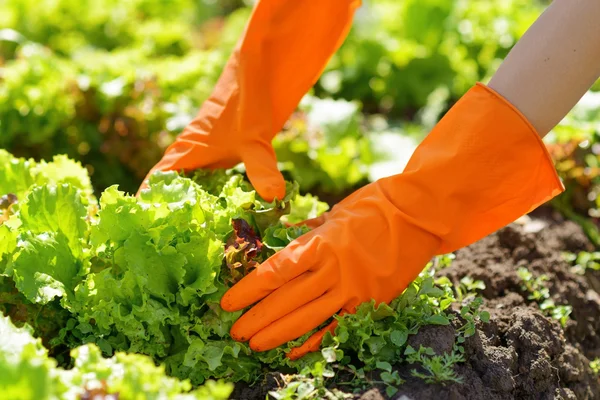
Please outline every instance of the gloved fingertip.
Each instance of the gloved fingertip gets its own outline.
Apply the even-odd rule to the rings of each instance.
[[[251,338],[249,344],[251,349],[256,352],[262,352],[270,350],[278,346],[278,344],[273,344],[271,340],[261,340],[255,336]]]
[[[286,354],[286,357],[292,361],[302,358],[302,357],[310,352],[309,350],[304,348],[301,346],[302,347],[293,348],[290,352]]]
[[[299,359],[303,357],[307,354],[319,351],[321,345],[322,337],[318,338],[314,338],[314,336],[307,340],[304,344],[298,347],[294,348],[286,355],[289,359],[293,361]]]
[[[277,199],[282,201],[285,196],[286,192],[286,187],[285,182],[282,177],[280,181],[275,182],[273,181],[265,184],[261,184],[257,189],[258,193],[261,197],[267,201],[271,202]]]
[[[249,340],[246,337],[232,330],[230,332],[230,336],[231,336],[233,340],[240,342],[246,342]]]
[[[229,333],[232,338],[236,341],[241,342],[246,342],[250,340],[250,335],[245,332],[245,330],[244,326],[239,324],[240,320],[238,319],[233,325],[231,328]]]
[[[311,229],[315,229],[322,225],[326,222],[328,214],[326,213],[325,213],[317,217],[307,220],[304,221],[296,225],[305,225]]]
[[[278,168],[276,155],[270,143],[258,141],[251,144],[246,147],[246,153],[241,157],[245,165],[248,178],[261,197],[267,201],[272,201],[276,199],[282,200],[285,196],[286,192],[286,186],[284,178]]]
[[[309,353],[316,352],[320,349],[322,342],[323,338],[328,331],[333,334],[338,324],[338,320],[334,320],[328,325],[324,328],[314,334],[308,339],[300,346],[292,349],[286,356],[293,361],[303,357],[304,356]]]
[[[220,305],[223,310],[227,312],[234,312],[239,310],[239,309],[236,305],[229,291],[222,296],[222,297],[220,301]]]
[[[266,201],[271,202],[276,199],[281,200],[285,197],[286,191],[286,183],[280,171],[276,170],[263,171],[259,174],[252,170],[248,170],[248,178],[260,196]]]

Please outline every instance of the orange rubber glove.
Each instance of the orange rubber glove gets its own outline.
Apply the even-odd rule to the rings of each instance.
[[[257,4],[241,39],[230,58],[211,96],[205,101],[196,117],[166,151],[162,159],[152,168],[149,175],[158,170],[191,170],[199,168],[231,168],[241,161],[245,164],[248,177],[261,196],[268,201],[278,198],[282,199],[285,194],[285,182],[277,167],[277,161],[271,142],[304,95],[316,81],[333,53],[337,50],[350,28],[355,9],[360,5],[360,0],[329,0],[325,2],[288,0],[260,0]]]
[[[482,84],[477,84],[457,102],[418,147],[401,174],[374,182],[359,190],[334,207],[329,213],[308,223],[315,229],[299,238],[254,270],[226,293],[221,300],[221,307],[228,311],[239,310],[258,302],[233,325],[231,332],[233,338],[240,341],[250,340],[250,347],[256,351],[265,351],[297,338],[321,324],[336,313],[352,313],[359,304],[374,299],[376,303],[389,302],[399,295],[418,275],[434,255],[447,253],[468,245],[510,223],[564,190],[543,143],[524,116],[499,95]],[[315,334],[287,356],[294,359],[319,348],[323,334],[334,327],[335,323]]]

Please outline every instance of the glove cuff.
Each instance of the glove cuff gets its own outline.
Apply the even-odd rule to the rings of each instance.
[[[467,92],[448,112],[417,148],[402,174],[380,180],[379,184],[387,197],[409,221],[441,239],[441,244],[437,253],[446,253],[471,244],[510,223],[562,192],[564,188],[556,172],[552,161],[542,140],[525,116],[500,95],[485,85],[478,83]]]

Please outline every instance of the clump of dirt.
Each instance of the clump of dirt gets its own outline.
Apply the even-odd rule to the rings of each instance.
[[[236,384],[234,392],[230,396],[229,400],[264,400],[270,398],[268,392],[277,389],[280,385],[277,379],[279,374],[271,372],[271,373],[266,374],[262,381],[253,385],[248,385],[243,382]]]
[[[476,335],[468,339],[464,346],[467,361],[455,369],[463,380],[463,384],[439,385],[427,385],[420,381],[409,381],[400,387],[394,398],[401,399],[535,399],[600,399],[600,382],[589,366],[591,359],[600,356],[600,297],[592,285],[588,276],[581,276],[571,272],[571,265],[564,260],[562,253],[593,249],[580,227],[569,221],[532,220],[525,224],[513,224],[456,253],[456,258],[450,267],[440,271],[438,275],[447,277],[457,285],[465,275],[484,282],[486,287],[481,293],[484,298],[484,309],[491,313],[490,323],[480,325]],[[564,329],[557,321],[545,316],[536,302],[528,299],[528,293],[522,289],[522,282],[516,270],[524,266],[536,277],[544,274],[549,278],[545,283],[555,304],[572,306],[572,314]],[[439,330],[439,337],[431,342],[443,343],[449,334],[434,326]]]
[[[589,278],[572,272],[570,264],[564,260],[563,252],[576,252],[593,249],[579,226],[569,220],[557,223],[553,222],[538,232],[526,233],[526,227],[513,224],[471,246],[457,252],[455,261],[450,268],[440,271],[440,275],[448,276],[453,282],[457,282],[464,276],[483,281],[487,288],[481,293],[487,301],[485,303],[493,317],[502,317],[507,309],[526,305],[536,310],[540,310],[536,302],[527,299],[528,293],[522,290],[522,282],[517,273],[519,267],[527,268],[535,277],[545,275],[548,279],[544,284],[549,290],[551,299],[558,305],[571,305],[572,313],[564,332],[567,341],[590,359],[600,357],[600,297],[592,285]]]
[[[464,343],[466,362],[456,365],[455,370],[463,383],[439,384],[428,384],[410,375],[414,365],[400,364],[393,367],[406,382],[400,386],[393,399],[411,400],[430,399],[484,399],[488,400],[523,399],[600,399],[600,382],[589,366],[591,360],[600,356],[600,297],[597,291],[600,286],[600,272],[588,272],[583,276],[574,273],[562,253],[593,249],[580,227],[572,222],[546,218],[529,221],[525,224],[513,224],[456,253],[456,258],[451,266],[438,272],[438,276],[446,276],[457,285],[465,275],[484,282],[486,287],[480,294],[484,299],[483,308],[491,314],[490,323],[478,325],[477,333]],[[549,279],[544,282],[555,305],[569,305],[573,308],[570,319],[564,328],[555,320],[546,316],[535,301],[529,299],[517,272],[520,267],[526,267],[535,277],[545,274]],[[431,347],[438,354],[451,351],[457,326],[427,326],[408,341],[416,349],[420,345]],[[362,400],[379,400],[388,398],[383,387],[373,387],[354,398]],[[252,392],[235,393],[245,399],[263,398],[275,382],[271,381]]]

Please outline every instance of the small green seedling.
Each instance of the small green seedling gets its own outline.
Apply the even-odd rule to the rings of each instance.
[[[456,257],[453,253],[449,253],[449,254],[440,255],[435,257],[432,262],[433,264],[432,266],[435,271],[443,269],[450,267],[452,263]]]
[[[548,275],[541,275],[535,278],[534,278],[532,273],[527,269],[522,267],[518,269],[517,273],[522,282],[521,289],[529,293],[528,299],[537,301],[544,300],[549,298],[549,289],[543,283],[549,280]]]
[[[490,316],[489,312],[480,310],[483,300],[481,297],[477,297],[472,301],[462,307],[460,311],[460,315],[465,321],[464,325],[458,329],[458,335],[457,342],[460,344],[464,343],[465,339],[475,334],[476,330],[476,323],[480,321],[485,323],[489,322]],[[462,346],[459,347],[462,353]]]
[[[328,389],[326,386],[327,379],[335,377],[334,371],[322,362],[318,362],[310,367],[306,367],[298,374],[287,375],[281,374],[280,376],[284,387],[269,392],[269,396],[276,400],[312,400],[316,399],[337,400],[347,399],[353,397],[351,394],[344,393],[336,389]]]
[[[377,362],[377,368],[382,370],[380,376],[381,380],[386,386],[386,394],[390,397],[397,393],[398,391],[397,387],[404,383],[404,380],[399,376],[398,371],[393,371],[392,367],[389,363],[385,362]]]
[[[565,327],[570,315],[572,312],[572,307],[569,305],[556,305],[550,297],[549,289],[545,286],[544,282],[548,281],[548,275],[541,275],[534,279],[532,272],[522,267],[517,271],[517,273],[522,282],[521,289],[529,293],[528,299],[536,301],[543,312],[559,322],[563,328]]]
[[[475,280],[469,276],[465,276],[460,280],[460,284],[455,286],[455,290],[457,295],[457,300],[461,303],[476,296],[477,296],[477,291],[486,289],[486,287],[484,282],[480,280]]]
[[[597,358],[590,362],[590,368],[592,369],[593,373],[599,376],[600,378],[600,358]]]
[[[425,372],[420,372],[414,368],[411,372],[412,375],[421,379],[430,384],[438,383],[444,385],[449,382],[462,383],[462,379],[454,372],[454,367],[457,363],[465,361],[464,356],[459,351],[455,351],[441,355],[435,355],[434,351],[430,348],[421,346],[418,351],[410,346],[406,347],[405,354],[407,362],[419,364]]]
[[[587,270],[592,270],[596,271],[600,270],[600,252],[584,252],[582,251],[577,254],[566,252],[562,253],[563,258],[567,261],[573,265],[571,271],[575,273],[580,275],[584,275]]]

